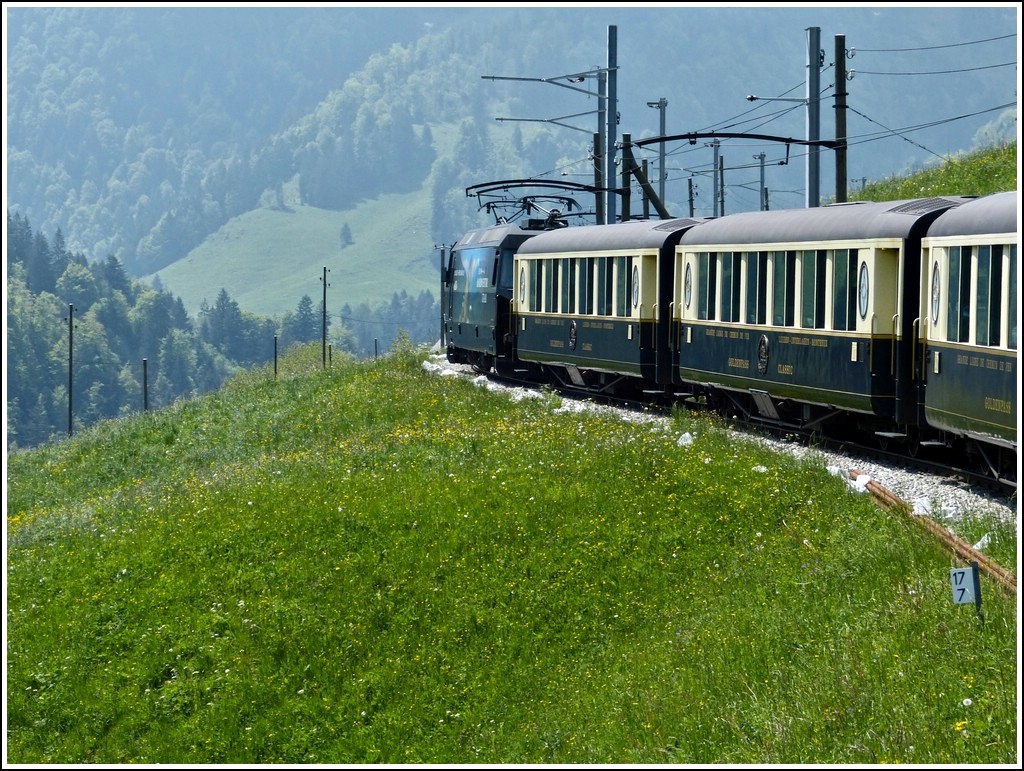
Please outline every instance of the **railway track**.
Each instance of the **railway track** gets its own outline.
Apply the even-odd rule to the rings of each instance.
[[[977,563],[981,572],[987,575],[1007,594],[1015,596],[1017,589],[1016,576],[1010,571],[996,563],[962,539],[958,537],[930,518],[913,515],[913,508],[905,501],[874,480],[867,482],[867,490],[881,507],[892,513],[911,517],[913,521],[926,529],[945,545],[965,564]],[[856,479],[863,475],[859,469],[850,469],[850,479]]]

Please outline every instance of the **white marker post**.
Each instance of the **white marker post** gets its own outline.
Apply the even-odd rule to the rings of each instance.
[[[950,578],[954,604],[968,604],[974,602],[977,612],[981,617],[981,591],[979,566],[977,561],[971,561],[971,568],[954,568],[950,570]]]

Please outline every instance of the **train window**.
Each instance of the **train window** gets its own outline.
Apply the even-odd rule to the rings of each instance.
[[[602,257],[597,259],[597,314],[601,316],[606,316],[611,314],[612,285],[611,267],[608,258]]]
[[[1009,247],[1009,291],[1010,305],[1008,309],[1009,332],[1008,337],[1008,347],[1013,350],[1017,350],[1017,245],[1012,243]]]
[[[978,279],[976,312],[977,324],[975,335],[975,342],[980,345],[999,345],[1000,339],[1001,282],[1002,264],[1002,247],[985,245],[978,248]]]
[[[529,264],[530,301],[529,310],[536,312],[541,311],[541,293],[540,270],[539,261],[530,261]]]
[[[632,261],[632,257],[619,256],[614,258],[615,264],[614,278],[615,290],[615,308],[614,315],[621,317],[628,316],[627,299],[629,295],[628,290],[628,284],[631,272],[628,268]]]
[[[839,249],[835,251],[833,257],[833,329],[841,331],[856,329],[857,283],[856,275],[858,259],[858,250]]]
[[[940,269],[938,261],[934,261],[932,269],[931,294],[931,321],[933,326],[937,325],[939,317],[941,292],[940,275]]]
[[[498,261],[499,265],[499,270],[497,280],[497,286],[499,290],[503,290],[510,293],[513,285],[514,265],[514,253],[512,249],[506,248],[503,252],[501,259]]]
[[[580,262],[582,292],[580,306],[580,313],[585,314],[592,314],[594,310],[595,266],[595,258],[585,258]]]
[[[947,336],[947,340],[953,342],[969,342],[970,327],[971,248],[967,247],[950,247],[949,254]]]
[[[803,252],[802,258],[801,325],[806,328],[823,328],[825,317],[825,274],[826,254],[825,250],[808,250]]]
[[[575,308],[576,260],[572,259],[563,259],[561,275],[562,279],[561,296],[561,310],[566,313],[575,313]]]
[[[722,255],[721,308],[721,317],[722,321],[735,322],[739,321],[740,313],[741,263],[739,252],[726,252]]]
[[[793,326],[795,318],[795,289],[796,251],[773,252],[773,324],[780,326]]]
[[[703,320],[712,320],[716,319],[714,302],[717,279],[717,253],[700,252],[698,256],[698,301],[697,318]]]
[[[543,312],[557,313],[559,309],[558,307],[559,275],[559,260],[546,260],[543,262],[544,270],[544,299]]]
[[[745,254],[747,283],[746,294],[746,324],[766,324],[767,294],[767,272],[768,252],[751,252]]]

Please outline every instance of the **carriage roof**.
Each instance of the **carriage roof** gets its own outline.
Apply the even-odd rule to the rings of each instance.
[[[923,228],[942,212],[957,205],[963,199],[947,198],[927,198],[889,202],[864,202],[837,204],[823,207],[737,213],[707,221],[685,234],[681,240],[683,245],[759,244],[856,240],[883,238],[906,238],[923,235]]]
[[[697,224],[700,220],[688,218],[677,218],[666,220],[640,220],[614,224],[578,226],[544,233],[529,240],[520,247],[518,254],[542,254],[584,251],[593,252],[632,249],[660,248],[675,235]]]
[[[958,207],[942,214],[930,227],[928,233],[928,237],[961,236],[1009,233],[1017,233],[1017,191],[1009,191],[985,196],[970,200]]]

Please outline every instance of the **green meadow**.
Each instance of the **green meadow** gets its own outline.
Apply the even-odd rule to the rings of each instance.
[[[710,417],[679,412],[660,422],[640,423],[601,411],[571,411],[550,391],[522,401],[425,368],[428,355],[400,339],[391,353],[371,361],[334,360],[324,369],[319,345],[290,351],[277,367],[244,372],[217,393],[83,430],[73,438],[7,456],[6,572],[6,764],[412,763],[453,764],[1016,764],[1019,760],[1017,599],[982,577],[982,607],[953,604],[949,571],[961,563],[912,518],[886,512],[814,459],[781,454],[735,435]],[[993,554],[1007,567],[1017,565],[1016,526],[963,512],[967,538],[991,531]]]

